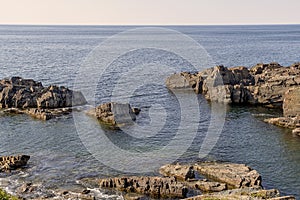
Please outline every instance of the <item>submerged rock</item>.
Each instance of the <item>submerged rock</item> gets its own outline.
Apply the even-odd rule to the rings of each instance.
[[[8,109],[6,112],[24,113],[33,116],[38,119],[47,120],[59,115],[68,112],[63,112],[63,108],[81,105],[87,104],[84,97],[81,92],[73,91],[69,89],[62,86],[61,87],[55,86],[44,87],[41,82],[37,82],[31,79],[24,79],[20,77],[11,77],[13,78],[0,80],[0,108]],[[17,112],[16,109],[20,109]],[[10,108],[15,108],[13,109],[9,109]]]
[[[30,156],[26,155],[19,155],[17,156],[4,156],[0,157],[0,171],[7,171],[12,170],[23,167],[25,166],[30,158]]]
[[[136,115],[140,112],[140,110],[136,108],[131,108],[130,104],[126,103],[121,103],[109,102],[111,103],[106,103],[102,104],[91,110],[87,112],[87,114],[95,117],[100,121],[106,124],[114,126],[120,126],[133,123],[136,119]]]

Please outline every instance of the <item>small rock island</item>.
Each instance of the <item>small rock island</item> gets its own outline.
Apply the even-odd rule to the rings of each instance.
[[[47,120],[64,113],[70,112],[70,108],[73,106],[83,105],[87,103],[84,97],[81,92],[77,91],[73,91],[63,86],[57,87],[59,86],[51,85],[45,88],[40,81],[38,82],[31,79],[24,79],[20,77],[10,77],[12,78],[0,80],[0,108],[4,109],[4,112],[19,113],[24,113],[32,116],[39,119]]]

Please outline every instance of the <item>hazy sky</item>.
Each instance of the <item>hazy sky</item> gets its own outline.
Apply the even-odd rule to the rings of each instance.
[[[288,24],[300,24],[300,18],[299,14],[300,6],[300,0],[0,0],[0,24],[93,24],[106,25],[149,24],[153,25],[168,24]]]

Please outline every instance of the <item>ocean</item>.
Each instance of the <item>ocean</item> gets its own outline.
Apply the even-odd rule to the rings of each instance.
[[[106,177],[136,174],[158,175],[157,167],[172,161],[191,162],[202,160],[214,160],[246,164],[257,170],[262,175],[264,187],[270,189],[275,188],[280,190],[283,195],[294,195],[300,199],[300,137],[294,136],[289,130],[273,126],[263,122],[264,118],[281,116],[280,110],[257,107],[235,106],[224,106],[219,110],[212,111],[212,105],[202,97],[188,92],[175,94],[164,87],[164,81],[169,74],[184,70],[198,70],[199,66],[193,67],[193,61],[198,62],[202,69],[222,64],[227,67],[240,66],[250,67],[260,63],[278,62],[284,67],[300,61],[300,25],[213,26],[177,26],[155,27],[129,26],[42,26],[0,25],[0,78],[19,76],[40,81],[45,85],[55,84],[83,90],[94,89],[92,95],[86,97],[91,105],[107,102],[111,100],[130,103],[134,106],[142,109],[135,126],[131,126],[117,130],[104,128],[82,112],[78,112],[48,121],[39,121],[25,115],[9,115],[0,113],[0,155],[29,154],[31,158],[26,169],[10,174],[0,174],[0,185],[12,191],[24,182],[32,182],[50,190],[82,188],[78,183],[81,178],[90,177]],[[199,157],[199,152],[210,127],[217,132],[215,143],[204,158]],[[108,194],[99,189],[99,199],[123,199],[119,194]],[[219,124],[212,120],[216,116],[222,115],[224,110],[224,122]],[[105,69],[98,66],[102,63],[108,63]],[[177,132],[183,133],[184,136],[177,137]]]

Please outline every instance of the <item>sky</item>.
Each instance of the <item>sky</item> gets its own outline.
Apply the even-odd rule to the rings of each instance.
[[[206,25],[247,24],[300,24],[300,18],[299,14],[300,4],[300,0],[0,0],[0,24],[57,24],[62,25],[66,24],[75,25]]]

